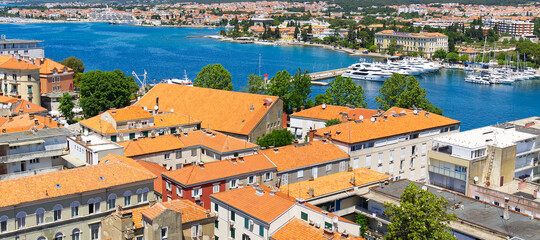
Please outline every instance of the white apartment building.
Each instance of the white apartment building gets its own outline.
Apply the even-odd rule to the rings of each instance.
[[[68,165],[62,157],[67,154],[66,147],[66,139],[72,134],[67,128],[49,128],[39,130],[0,134],[0,174],[8,174],[0,177],[1,178],[6,178],[25,175],[32,175],[38,172],[51,171],[56,171],[62,169],[64,165]]]
[[[394,107],[373,117],[361,120],[345,122],[341,124],[320,129],[310,133],[310,139],[318,140],[327,139],[349,154],[351,159],[351,165],[353,169],[364,167],[393,176],[395,180],[403,178],[418,181],[424,181],[427,177],[427,152],[431,147],[431,140],[435,137],[458,131],[460,122],[446,117],[420,110],[411,110]]]
[[[114,142],[102,138],[97,135],[91,135],[85,136],[80,135],[73,137],[67,137],[67,143],[70,154],[65,157],[72,158],[76,161],[82,162],[86,165],[93,165],[98,164],[99,160],[111,153],[122,156],[124,155],[124,148],[120,145]]]
[[[530,37],[534,36],[534,23],[529,21],[518,20],[507,18],[485,18],[481,20],[485,26],[491,28],[497,28],[498,34],[507,33],[515,37]]]
[[[37,40],[32,40],[10,39],[6,39],[6,35],[1,35],[0,40],[0,55],[17,55],[30,57],[35,58],[44,58],[45,56],[44,52],[44,48],[39,46],[38,43],[43,41]]]

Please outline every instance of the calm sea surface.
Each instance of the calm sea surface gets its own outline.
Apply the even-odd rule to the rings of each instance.
[[[75,56],[83,60],[87,70],[109,70],[120,69],[128,75],[133,71],[141,75],[146,69],[149,78],[159,80],[166,78],[183,78],[185,70],[190,79],[194,79],[201,68],[209,64],[219,63],[232,73],[234,90],[241,90],[247,85],[247,76],[252,73],[274,75],[277,71],[286,70],[292,74],[299,68],[312,72],[344,67],[358,61],[360,57],[352,57],[344,53],[312,47],[292,46],[271,46],[222,42],[217,40],[204,38],[187,38],[187,36],[195,36],[217,34],[220,29],[166,28],[140,27],[124,25],[110,25],[106,23],[48,23],[44,24],[0,24],[0,34],[5,34],[9,38],[32,39],[43,40],[46,57],[59,61],[70,56]],[[465,73],[461,71],[441,70],[440,72],[419,77],[422,87],[427,89],[429,101],[443,109],[446,116],[462,121],[462,130],[466,130],[506,121],[540,115],[540,81],[524,81],[510,86],[504,85],[490,86],[474,85],[463,81]],[[378,107],[374,100],[382,83],[361,82],[367,95],[368,107],[373,108]],[[324,87],[314,86],[312,96],[324,91]],[[261,58],[261,66],[259,69],[259,54]]]

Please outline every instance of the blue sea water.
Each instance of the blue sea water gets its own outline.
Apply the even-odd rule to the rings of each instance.
[[[314,47],[298,46],[273,46],[224,42],[206,38],[187,38],[191,36],[217,34],[220,29],[174,28],[140,27],[125,25],[110,25],[106,23],[45,23],[41,24],[0,24],[0,34],[5,34],[9,38],[32,39],[43,40],[46,57],[59,61],[70,56],[75,56],[83,60],[87,70],[109,70],[120,69],[130,76],[132,71],[141,74],[146,70],[149,78],[158,80],[171,77],[182,78],[185,70],[189,78],[194,79],[201,68],[209,64],[219,63],[232,73],[234,90],[241,90],[247,85],[247,76],[252,73],[274,75],[277,71],[286,70],[293,74],[299,68],[312,72],[344,67],[358,61],[360,57],[352,57],[343,53]],[[462,130],[466,130],[506,121],[540,115],[540,81],[525,81],[510,85],[487,86],[470,84],[463,81],[465,75],[464,71],[442,70],[438,73],[430,74],[418,77],[422,87],[427,90],[429,101],[442,108],[446,116],[462,121]],[[368,107],[374,108],[378,107],[374,99],[383,83],[367,82],[359,82],[366,92]],[[313,86],[312,96],[324,92],[325,87]],[[261,58],[261,66],[259,69],[259,54]]]

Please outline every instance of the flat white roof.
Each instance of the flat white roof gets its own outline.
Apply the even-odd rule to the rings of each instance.
[[[108,140],[104,139],[100,136],[98,136],[93,134],[91,135],[85,136],[81,136],[82,141],[76,141],[80,144],[83,145],[88,148],[93,150],[94,151],[99,151],[111,149],[122,148],[122,146]],[[86,144],[87,141],[90,141],[90,144]]]
[[[536,135],[516,131],[514,128],[505,129],[496,127],[488,126],[463,132],[451,134],[435,138],[434,141],[450,144],[451,145],[464,147],[473,149],[476,148],[485,147],[489,145],[497,147],[506,147],[514,145],[518,142],[530,139],[534,139]]]

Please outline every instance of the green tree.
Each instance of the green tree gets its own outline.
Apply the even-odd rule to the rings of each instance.
[[[285,129],[280,129],[282,130],[274,130],[270,133],[262,136],[263,137],[258,138],[256,142],[261,147],[268,147],[272,146],[277,147],[284,146],[292,144],[295,138],[295,137],[289,130]]]
[[[449,52],[446,57],[447,60],[451,62],[456,62],[460,60],[458,59],[460,59],[458,54],[454,52]]]
[[[344,106],[349,104],[354,106],[363,108],[367,107],[366,99],[365,94],[361,85],[356,85],[350,78],[346,78],[339,76],[330,82],[329,86],[324,94],[321,94],[315,97],[315,103],[318,105],[324,103],[333,105]]]
[[[61,64],[70,68],[74,71],[73,78],[73,86],[75,87],[79,87],[79,83],[81,74],[84,73],[85,67],[82,60],[79,59],[73,56],[72,56],[65,59],[60,62]]]
[[[62,96],[59,101],[60,103],[59,107],[58,108],[62,114],[66,119],[69,122],[67,123],[71,123],[73,120],[74,115],[72,111],[75,105],[73,101],[72,97],[68,92],[64,92]]]
[[[331,119],[329,120],[325,123],[325,127],[330,127],[328,126],[336,125],[341,123],[341,120],[340,120],[336,118],[335,119]]]
[[[311,93],[311,77],[309,76],[307,71],[302,72],[299,68],[295,74],[296,75],[292,76],[285,70],[276,73],[276,75],[270,79],[266,87],[266,94],[280,97],[284,101],[283,107],[285,112],[292,113],[293,108],[298,108],[302,106],[310,107],[310,103],[308,100]]]
[[[398,74],[393,74],[391,78],[386,80],[383,85],[379,90],[379,94],[375,99],[380,106],[380,108],[386,111],[387,110],[394,106],[409,109],[414,107],[421,108],[427,111],[437,114],[442,114],[442,109],[435,106],[426,98],[427,95],[426,90],[419,86],[419,82],[414,76],[406,76]]]
[[[220,64],[216,64],[212,65],[208,65],[202,68],[198,74],[194,81],[194,86],[208,88],[226,90],[232,91],[233,89],[231,74]]]
[[[80,79],[80,100],[79,105],[82,107],[85,117],[91,117],[96,115],[101,111],[105,111],[111,108],[122,108],[129,105],[132,98],[132,94],[138,90],[138,86],[134,81],[133,77],[126,77],[122,71],[118,70],[103,72],[99,70],[83,73]]]
[[[388,47],[388,54],[393,55],[394,55],[397,50],[397,43],[395,38],[392,38]]]
[[[378,46],[376,45],[371,45],[368,50],[370,51],[368,52],[377,52],[378,50]]]
[[[392,203],[385,203],[384,206],[386,207],[385,214],[390,216],[390,223],[387,234],[384,239],[400,240],[413,239],[458,239],[450,233],[447,223],[457,220],[455,214],[447,214],[448,202],[442,197],[438,197],[426,190],[420,189],[415,182],[411,182],[404,191],[401,196],[399,206]]]
[[[445,59],[447,54],[445,50],[444,49],[440,49],[436,51],[435,51],[433,55],[433,58],[444,59]]]
[[[359,224],[361,226],[360,231],[360,233],[361,237],[365,237],[365,232],[367,231],[368,227],[368,219],[365,215],[361,214],[357,214],[355,219],[355,223]]]
[[[248,85],[246,88],[246,92],[250,93],[259,94],[264,94],[265,92],[266,85],[264,81],[261,76],[250,74],[248,77]]]
[[[464,55],[460,56],[460,61],[465,62],[467,62],[469,59],[469,55],[467,54],[462,54]]]

